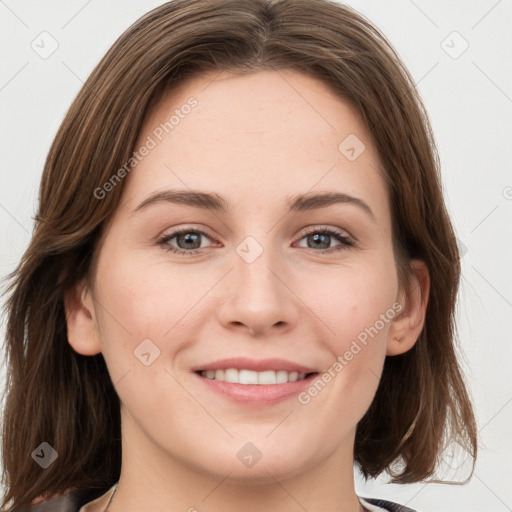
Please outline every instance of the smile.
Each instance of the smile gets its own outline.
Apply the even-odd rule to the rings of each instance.
[[[216,370],[207,370],[199,372],[202,376],[212,380],[220,381],[237,384],[250,385],[269,385],[284,384],[304,380],[308,374],[295,371],[289,372],[285,370],[271,371],[273,370],[263,371],[256,371],[245,369],[228,368],[224,370],[220,369]]]

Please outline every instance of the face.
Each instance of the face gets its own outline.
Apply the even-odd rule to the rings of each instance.
[[[391,218],[388,194],[373,141],[355,111],[320,81],[294,71],[265,71],[243,76],[213,73],[187,82],[167,96],[146,119],[136,146],[140,159],[126,177],[122,200],[98,247],[93,285],[85,297],[91,312],[87,340],[74,345],[82,353],[102,352],[122,404],[123,442],[141,462],[147,455],[219,478],[231,472],[231,478],[248,481],[290,477],[330,459],[352,465],[355,428],[373,400],[401,306],[391,236]],[[189,195],[193,191],[213,196]]]

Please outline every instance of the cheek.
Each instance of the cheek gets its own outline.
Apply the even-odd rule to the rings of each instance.
[[[384,262],[380,265],[374,261],[373,265],[340,269],[324,281],[328,292],[322,296],[330,300],[316,300],[318,315],[329,328],[329,334],[325,339],[331,358],[315,385],[311,387],[301,399],[301,403],[316,402],[320,416],[326,410],[341,422],[349,410],[358,420],[364,415],[376,392],[385,358],[387,337],[390,326],[397,313],[394,307],[397,289],[394,267],[390,269]],[[312,293],[309,300],[315,301]]]
[[[102,317],[107,328],[125,338],[129,338],[134,342],[147,338],[161,340],[171,333],[181,319],[185,319],[195,304],[211,287],[210,281],[201,272],[181,271],[178,264],[171,265],[158,252],[155,258],[146,251],[133,250],[115,253],[104,250],[105,258],[98,263],[98,280],[101,290],[101,301],[105,305]],[[154,247],[154,251],[161,251],[165,254],[163,250]],[[187,322],[179,323],[180,329]]]
[[[112,252],[105,246],[102,259],[98,261],[97,276],[99,299],[102,330],[101,334],[103,354],[113,382],[121,400],[132,413],[143,414],[148,411],[158,412],[163,418],[162,425],[175,426],[179,423],[177,410],[188,408],[195,411],[193,404],[169,372],[173,372],[172,362],[192,337],[191,320],[193,316],[190,312],[194,305],[211,285],[207,285],[203,276],[193,272],[180,272],[170,268],[169,263],[159,258],[151,258],[142,251],[132,250]],[[169,396],[175,397],[172,408],[170,407]]]
[[[392,258],[383,258],[379,261],[375,258],[366,263],[358,262],[332,269],[326,274],[315,280],[315,290],[307,292],[305,287],[303,292],[308,294],[308,302],[312,304],[318,316],[330,329],[331,335],[331,346],[339,354],[348,349],[351,341],[359,337],[360,341],[364,342],[364,333],[370,329],[373,334],[372,338],[379,339],[386,335],[390,324],[390,317],[395,312],[392,308],[397,292],[396,270]],[[373,329],[375,325],[378,332]]]

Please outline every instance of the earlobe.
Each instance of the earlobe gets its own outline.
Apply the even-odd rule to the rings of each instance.
[[[65,294],[64,299],[64,304],[67,326],[68,342],[77,353],[84,355],[95,355],[101,352],[101,346],[98,327],[95,314],[93,298],[84,281],[81,281]]]
[[[428,269],[425,263],[421,260],[411,260],[410,264],[413,274],[412,281],[409,293],[401,297],[401,303],[403,308],[399,315],[394,319],[389,330],[386,355],[392,356],[401,354],[406,352],[412,348],[419,337],[424,326],[429,295],[430,287],[430,279]]]

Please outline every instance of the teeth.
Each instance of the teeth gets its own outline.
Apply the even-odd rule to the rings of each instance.
[[[277,371],[265,371],[259,372],[243,369],[235,369],[231,368],[224,370],[212,370],[202,371],[201,375],[209,379],[223,381],[231,383],[248,384],[258,384],[262,385],[281,384],[303,380],[306,374],[305,373],[289,372],[283,370]]]

